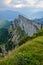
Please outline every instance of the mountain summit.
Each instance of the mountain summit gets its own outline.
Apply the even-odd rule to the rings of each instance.
[[[13,28],[17,28],[15,27],[20,26],[22,30],[24,30],[28,36],[31,36],[35,33],[41,28],[43,27],[43,24],[36,22],[32,20],[28,19],[21,15],[19,15],[17,19],[15,19],[13,23],[11,24],[13,24]]]

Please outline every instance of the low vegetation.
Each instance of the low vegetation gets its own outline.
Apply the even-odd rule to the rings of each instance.
[[[35,38],[39,36],[43,36],[43,28],[41,29],[31,37]]]
[[[43,65],[43,36],[39,36],[41,37],[38,37],[31,41],[27,41],[26,43],[19,47],[20,48],[15,49],[15,51],[12,51],[11,55],[7,57],[3,58],[5,59],[0,60],[0,65]]]

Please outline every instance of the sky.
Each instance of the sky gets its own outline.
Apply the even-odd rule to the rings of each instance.
[[[30,15],[35,12],[42,11],[43,11],[43,0],[0,0],[0,11],[6,10],[10,10],[17,11],[27,14],[29,13],[29,15]]]

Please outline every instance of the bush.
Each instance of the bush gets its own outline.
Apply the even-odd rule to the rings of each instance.
[[[26,37],[21,39],[18,44],[21,45],[25,43],[27,41],[31,39],[32,38],[28,36]]]
[[[35,38],[39,36],[43,36],[43,28],[41,29],[36,33],[33,34],[32,38]]]
[[[11,49],[15,48],[15,46],[13,42],[12,41],[8,41],[5,45],[5,48],[8,53],[9,50],[13,50]]]
[[[2,28],[0,30],[0,42],[1,44],[6,43],[10,36],[9,31],[8,33],[8,29]]]

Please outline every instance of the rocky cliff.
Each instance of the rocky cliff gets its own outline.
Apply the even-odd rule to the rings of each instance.
[[[43,27],[43,24],[38,23],[32,20],[30,20],[26,18],[23,16],[19,15],[19,17],[12,22],[8,30],[9,30],[9,33],[11,33],[11,39],[10,40],[14,42],[15,45],[17,45],[20,41],[28,36],[31,36],[35,33],[40,29]]]
[[[23,16],[19,15],[19,17],[18,18],[14,20],[13,25],[14,28],[18,26],[20,26],[22,30],[24,30],[27,35],[30,36],[31,36],[35,33],[41,28],[43,27],[43,25],[41,25],[41,24],[36,22],[32,20],[30,20],[26,18]]]

